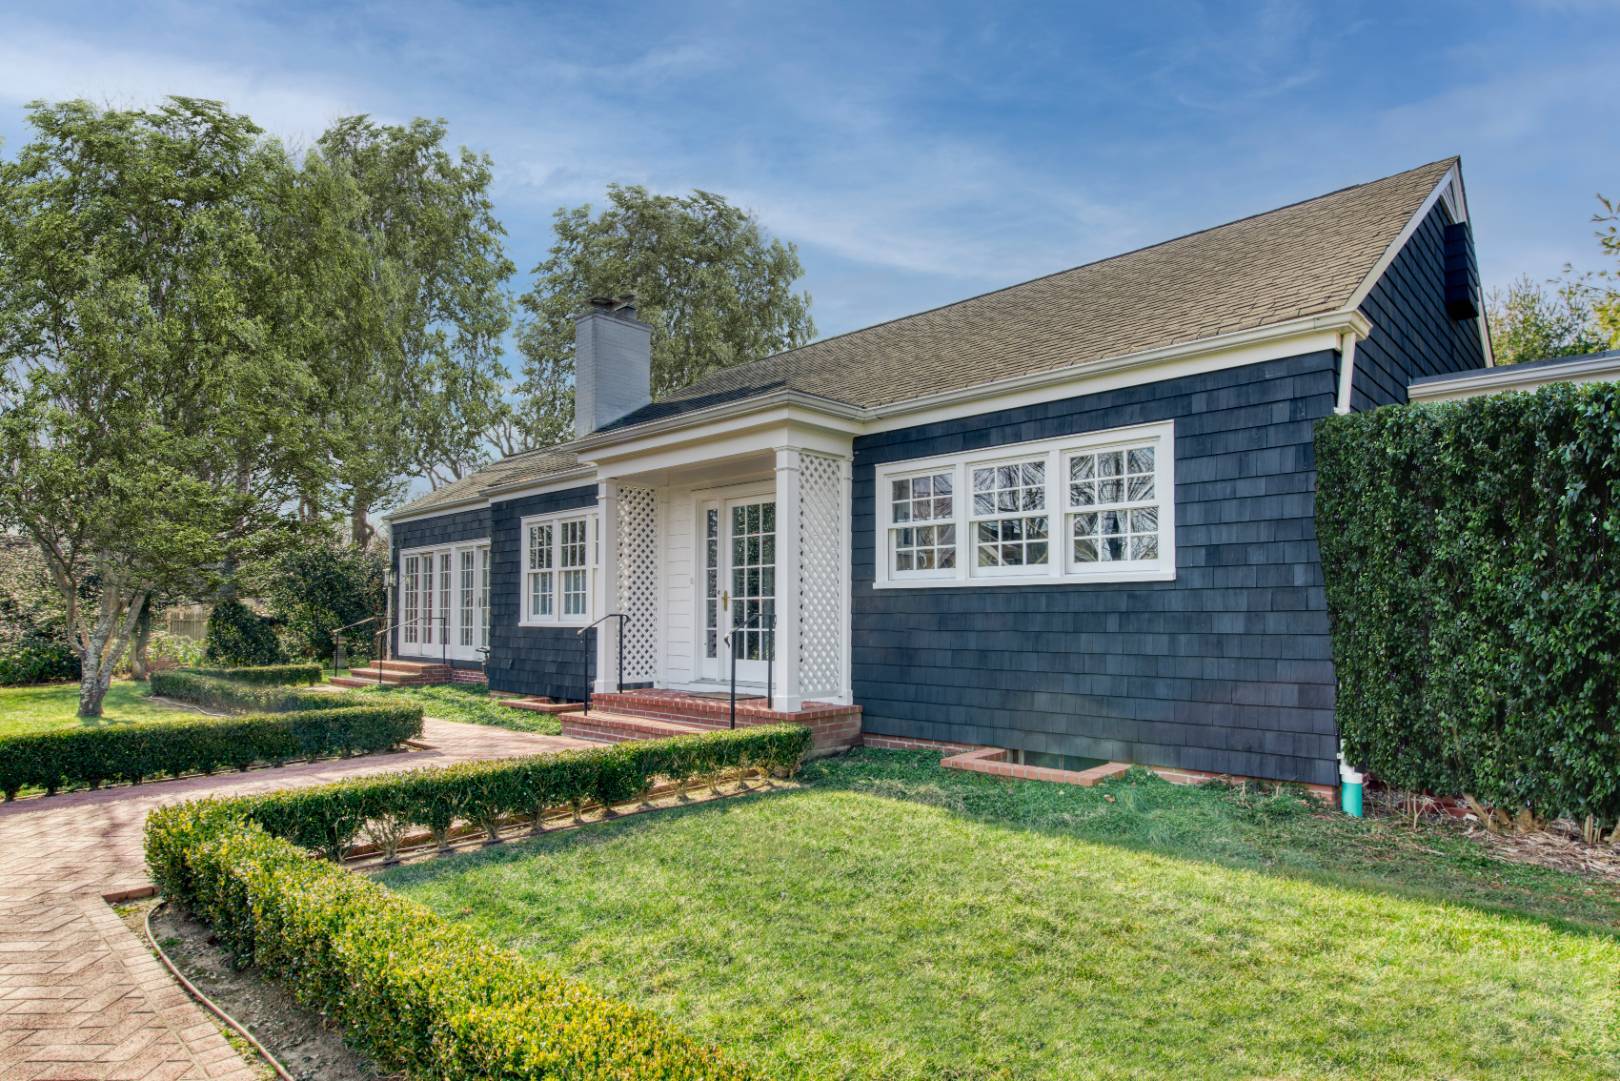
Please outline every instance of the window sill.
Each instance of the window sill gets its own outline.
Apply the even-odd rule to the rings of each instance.
[[[584,617],[572,617],[567,620],[533,621],[520,620],[517,625],[521,629],[577,629],[591,625],[591,621]]]
[[[1175,568],[1147,568],[1106,573],[1062,575],[1017,575],[984,577],[874,580],[873,589],[937,589],[1003,587],[1077,586],[1162,581],[1175,581],[1176,574]]]

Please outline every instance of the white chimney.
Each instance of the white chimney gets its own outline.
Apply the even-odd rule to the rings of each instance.
[[[637,319],[632,297],[623,299],[593,298],[585,311],[576,316],[575,383],[575,435],[580,438],[599,430],[650,403],[650,350],[651,326]]]

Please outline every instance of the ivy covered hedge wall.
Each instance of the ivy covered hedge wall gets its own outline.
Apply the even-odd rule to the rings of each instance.
[[[1317,435],[1317,523],[1338,679],[1337,716],[1350,760],[1399,789],[1472,796],[1489,806],[1613,822],[1620,814],[1620,385],[1604,384],[1483,397],[1450,403],[1397,406],[1323,420]]]

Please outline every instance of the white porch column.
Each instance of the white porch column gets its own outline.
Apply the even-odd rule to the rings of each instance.
[[[776,629],[774,641],[775,686],[772,708],[779,711],[797,711],[801,705],[801,583],[802,569],[801,535],[802,531],[801,452],[796,446],[777,447],[775,458],[776,539]]]
[[[618,484],[610,479],[598,484],[598,501],[599,519],[597,545],[598,571],[593,606],[595,617],[600,618],[613,611],[619,594],[620,569],[618,555],[619,513]],[[596,627],[596,663],[593,690],[599,694],[616,690],[617,657],[616,653],[617,629],[616,620],[610,620]]]

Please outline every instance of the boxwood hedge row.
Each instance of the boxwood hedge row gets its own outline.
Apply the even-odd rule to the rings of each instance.
[[[639,1079],[741,1081],[758,1075],[683,1034],[653,1014],[613,1000],[493,946],[417,904],[328,862],[317,860],[218,804],[203,802],[158,809],[147,820],[147,858],[162,892],[205,920],[236,959],[282,980],[298,1000],[344,1027],[345,1035],[388,1071],[424,1081]]]
[[[274,715],[254,715],[59,731],[0,738],[0,790],[9,801],[24,787],[43,788],[49,794],[69,786],[97,787],[106,782],[138,783],[147,779],[231,769],[386,750],[420,734],[423,714],[417,706],[380,705],[342,708]]]
[[[1326,419],[1316,434],[1317,522],[1338,681],[1337,717],[1350,759],[1397,788],[1473,797],[1495,808],[1615,822],[1620,813],[1620,385],[1563,385],[1528,394],[1497,395],[1441,404],[1415,404]]]
[[[326,692],[294,687],[245,682],[203,674],[197,670],[183,669],[151,673],[150,693],[211,708],[276,712],[329,709],[348,698],[340,692]]]
[[[312,685],[321,682],[322,671],[319,665],[314,663],[287,664],[241,667],[188,667],[180,671],[196,675],[255,685]]]
[[[617,745],[494,763],[469,763],[237,799],[195,801],[152,811],[146,823],[146,861],[162,892],[205,920],[234,957],[286,982],[296,998],[342,1025],[347,1036],[386,1069],[423,1081],[640,1079],[738,1081],[760,1076],[649,1014],[550,973],[333,863],[309,858],[310,848],[335,856],[363,831],[388,849],[411,827],[430,829],[442,842],[457,822],[479,823],[489,830],[514,814],[538,819],[545,811],[595,801],[609,806],[645,794],[659,778],[687,782],[741,766],[793,772],[812,743],[809,729],[784,724]]]
[[[490,762],[474,762],[243,798],[228,803],[235,814],[298,846],[336,857],[364,834],[389,855],[401,836],[410,831],[428,830],[443,846],[456,823],[476,824],[494,839],[501,823],[526,817],[537,825],[546,813],[593,803],[608,807],[642,797],[660,778],[686,785],[737,767],[793,772],[811,745],[810,730],[798,725],[774,725],[620,744]]]

